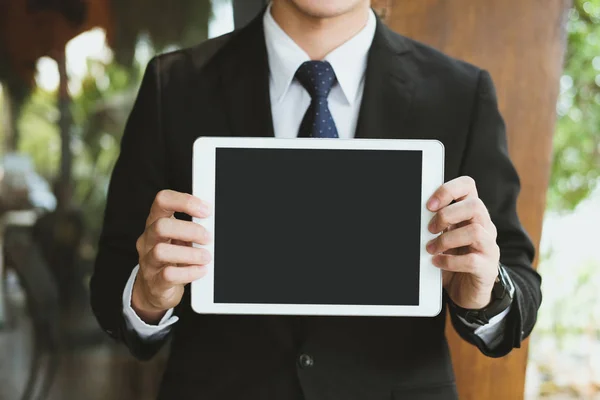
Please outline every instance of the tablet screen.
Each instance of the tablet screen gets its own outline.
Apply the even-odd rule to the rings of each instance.
[[[215,204],[214,303],[386,305],[419,305],[419,294],[422,151],[404,150],[374,150],[231,148],[216,148]]]

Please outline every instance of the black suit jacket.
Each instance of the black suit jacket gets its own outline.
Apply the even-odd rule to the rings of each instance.
[[[325,317],[198,315],[190,309],[189,288],[176,311],[181,320],[173,327],[170,356],[159,394],[163,399],[370,399],[456,399],[453,371],[444,331],[446,308],[435,318]],[[99,323],[108,334],[126,344],[137,358],[150,359],[162,344],[146,344],[125,328],[121,297],[127,280],[138,259],[135,243],[142,231],[155,194],[165,188],[191,193],[192,144],[198,136],[273,136],[268,84],[269,71],[261,16],[244,29],[191,48],[159,56],[150,61],[124,134],[109,189],[103,230],[91,286],[91,302]],[[504,124],[498,110],[493,82],[487,72],[449,57],[429,47],[392,32],[379,21],[369,55],[364,94],[356,134],[356,138],[439,139],[446,147],[445,179],[449,180],[461,175],[472,176],[498,230],[501,259],[516,286],[516,296],[506,324],[503,342],[492,350],[453,316],[453,321],[460,335],[487,355],[500,358],[514,348],[532,331],[541,299],[539,275],[530,267],[535,251],[516,214],[516,200],[521,185],[508,155]],[[297,361],[303,353],[313,358],[313,366],[304,366]]]

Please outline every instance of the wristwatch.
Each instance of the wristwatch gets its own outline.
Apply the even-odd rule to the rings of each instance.
[[[468,309],[458,306],[450,298],[449,304],[456,314],[461,317],[467,322],[482,325],[489,323],[490,319],[499,314],[508,308],[512,302],[514,292],[514,288],[512,282],[503,266],[499,264],[498,269],[498,275],[495,281],[492,291],[492,300],[486,307],[479,309]]]

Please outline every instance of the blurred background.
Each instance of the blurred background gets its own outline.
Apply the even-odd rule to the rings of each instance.
[[[88,306],[88,282],[92,269],[110,174],[119,150],[119,142],[146,63],[156,53],[178,49],[230,31],[254,15],[262,0],[180,0],[169,2],[150,0],[0,0],[0,399],[23,399],[36,393],[51,399],[151,399],[155,395],[168,349],[146,364],[133,360],[124,347],[111,342],[98,327]],[[536,328],[530,340],[524,396],[529,399],[600,399],[600,237],[600,58],[600,0],[574,0],[559,23],[565,28],[564,69],[560,78],[549,185],[544,197],[545,209],[538,264],[543,279],[544,299]],[[373,2],[381,16],[385,17],[393,0]]]

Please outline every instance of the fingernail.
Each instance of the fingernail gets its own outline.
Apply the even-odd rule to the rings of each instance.
[[[434,243],[435,242],[431,241],[427,243],[426,247],[427,251],[431,253],[434,249]]]
[[[203,260],[205,264],[206,264],[210,263],[211,259],[211,255],[207,250],[203,255]]]
[[[436,210],[439,205],[439,201],[437,198],[433,197],[428,201],[427,206],[430,210]]]
[[[428,226],[428,230],[433,233],[434,233],[435,223],[434,218],[435,220],[435,216],[429,223]]]
[[[198,207],[199,211],[204,215],[209,215],[210,213],[210,206],[206,203],[202,201]]]

